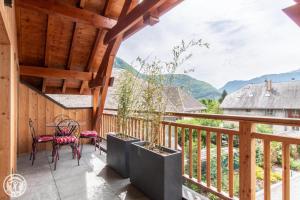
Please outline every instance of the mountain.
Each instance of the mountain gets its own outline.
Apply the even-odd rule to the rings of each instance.
[[[248,84],[253,84],[262,83],[266,80],[272,80],[272,82],[284,82],[294,80],[300,80],[300,69],[293,71],[284,73],[274,74],[269,74],[261,76],[248,80],[236,80],[227,82],[223,87],[218,90],[221,91],[225,90],[229,93],[231,93],[239,89]]]
[[[135,75],[139,74],[138,73],[138,71],[133,67],[129,64],[120,58],[118,57],[117,56],[114,62],[114,66],[112,67],[116,68],[123,69],[128,71]]]
[[[190,93],[193,97],[197,99],[210,98],[214,99],[219,98],[221,94],[220,93],[217,89],[208,83],[206,82],[195,79],[187,75],[183,74],[174,74],[176,75],[172,75],[173,81],[172,86],[175,86],[180,87],[184,89]],[[131,72],[136,75],[138,74],[138,71],[130,65],[120,58],[116,57],[114,65],[114,68],[123,69]],[[170,78],[171,75],[166,74],[166,79]],[[139,77],[143,78],[143,75]]]

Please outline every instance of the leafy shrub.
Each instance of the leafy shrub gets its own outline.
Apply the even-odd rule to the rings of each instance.
[[[292,158],[291,157],[290,165],[292,170],[300,171],[298,170],[300,170],[300,160],[296,160]]]
[[[278,172],[271,172],[271,178],[270,176],[271,182],[272,183],[276,183],[280,181],[281,179],[282,181],[282,177],[280,173]],[[260,181],[264,180],[264,171],[262,167],[256,166],[256,176],[257,180],[262,180]]]

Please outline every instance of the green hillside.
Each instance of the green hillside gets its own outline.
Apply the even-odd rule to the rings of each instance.
[[[180,87],[189,92],[194,98],[198,99],[211,98],[215,99],[220,97],[220,92],[215,88],[213,86],[206,82],[195,79],[187,75],[183,74],[176,74],[171,76],[173,76],[173,78],[172,85],[175,86]],[[137,70],[120,58],[116,57],[114,65],[114,68],[117,68],[127,70],[131,72],[136,75],[138,72]],[[166,74],[166,79],[169,79],[171,75]],[[142,77],[144,76],[139,76]]]

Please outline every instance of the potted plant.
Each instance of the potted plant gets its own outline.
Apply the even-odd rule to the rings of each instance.
[[[167,101],[166,95],[163,88],[172,82],[172,76],[180,65],[190,58],[192,54],[187,54],[186,52],[189,47],[206,45],[199,40],[186,43],[184,41],[179,45],[174,47],[172,51],[172,61],[166,62],[156,59],[149,62],[146,60],[139,58],[137,60],[144,78],[143,78],[145,82],[140,92],[140,100],[137,105],[139,109],[139,116],[143,118],[145,122],[145,141],[132,143],[130,150],[129,162],[130,170],[130,179],[131,183],[142,191],[152,199],[157,200],[177,200],[182,199],[182,184],[181,153],[175,150],[167,148],[162,146],[160,141],[161,131],[161,122],[166,115]],[[164,76],[163,74],[168,74],[168,76]]]
[[[121,74],[119,83],[118,83],[116,92],[115,97],[118,104],[117,115],[117,127],[118,133],[109,133],[107,136],[107,165],[113,169],[123,177],[128,179],[129,175],[129,148],[131,143],[139,141],[139,139],[131,137],[127,134],[128,126],[128,121],[132,115],[132,106],[134,101],[133,94],[133,86],[134,76],[129,72],[126,71]]]

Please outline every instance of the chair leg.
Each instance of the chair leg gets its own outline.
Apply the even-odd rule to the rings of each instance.
[[[71,144],[70,146],[72,150],[72,159],[75,159],[75,151],[73,145]]]
[[[94,142],[95,150],[96,152],[97,141],[96,137],[93,138]]]
[[[55,152],[55,146],[53,142],[52,144],[52,164],[54,162]]]
[[[81,162],[79,162],[81,157],[80,148],[79,144],[77,148],[75,145],[77,157],[78,165],[79,167],[80,163]]]
[[[32,150],[30,154],[30,160],[31,160],[33,156],[33,152],[34,146],[33,148],[34,144],[32,142]]]
[[[55,150],[54,163],[54,170],[56,170],[56,166],[58,158],[59,157],[58,150],[57,146],[55,146]]]
[[[32,147],[32,166],[34,164],[36,152],[36,144],[37,143],[33,142]]]
[[[80,145],[79,143],[80,149],[80,155],[82,155],[83,147],[83,143],[80,138]]]

